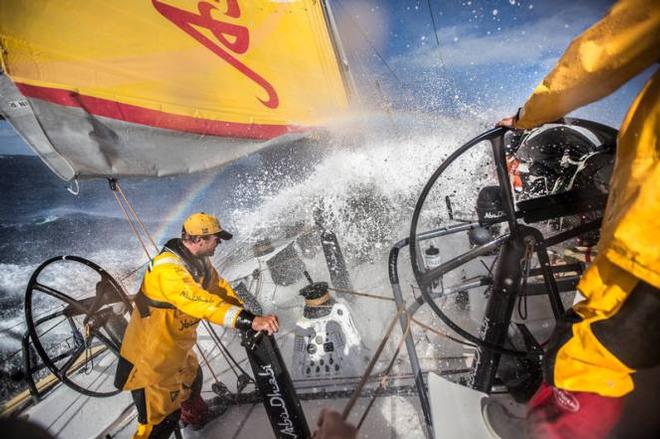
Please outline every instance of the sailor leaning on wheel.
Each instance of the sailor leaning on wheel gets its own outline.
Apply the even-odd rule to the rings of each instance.
[[[117,370],[116,387],[131,391],[138,413],[138,429],[133,438],[168,438],[180,420],[195,427],[203,424],[209,419],[209,408],[201,397],[202,373],[193,350],[197,336],[197,326],[201,318],[223,326],[245,330],[266,331],[270,334],[279,331],[277,316],[256,316],[243,308],[242,303],[225,279],[220,277],[209,259],[221,241],[231,239],[233,235],[223,230],[217,218],[204,213],[194,213],[183,223],[181,239],[171,239],[150,263],[139,292],[135,299],[135,307],[122,342],[121,357]]]
[[[660,73],[657,69],[632,104],[619,131],[615,166],[610,185],[610,193],[602,225],[598,256],[581,279],[578,289],[586,299],[573,307],[559,324],[548,347],[544,361],[544,383],[531,401],[527,420],[528,436],[535,438],[604,438],[618,425],[623,406],[623,396],[634,391],[633,375],[637,369],[660,368],[660,194]],[[660,60],[660,5],[657,1],[639,0],[619,0],[603,19],[574,40],[555,67],[534,91],[517,116],[502,120],[499,125],[527,129],[555,120],[571,111],[608,95],[632,78]],[[659,437],[660,432],[644,431],[642,437]]]

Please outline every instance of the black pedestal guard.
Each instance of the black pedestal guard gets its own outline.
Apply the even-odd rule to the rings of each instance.
[[[257,333],[251,330],[242,334],[242,343],[246,350],[249,361],[251,365],[256,383],[275,435],[279,439],[290,438],[298,438],[302,439],[311,438],[311,434],[301,405],[293,384],[274,337],[269,336],[262,332]]]
[[[521,288],[521,280],[522,276],[521,263],[523,261],[525,244],[522,236],[517,236],[503,244],[495,271],[491,293],[491,297],[488,301],[483,321],[489,323],[483,325],[482,330],[483,338],[496,345],[504,346],[512,316],[515,303]],[[501,354],[490,349],[479,349],[475,366],[473,387],[481,392],[489,393],[493,385]]]

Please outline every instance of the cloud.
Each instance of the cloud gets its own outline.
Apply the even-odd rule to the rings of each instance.
[[[494,66],[504,64],[514,66],[551,65],[569,44],[571,40],[598,19],[591,9],[578,5],[559,9],[554,15],[519,24],[514,21],[502,22],[499,31],[495,30],[488,34],[486,30],[467,25],[460,25],[442,28],[437,32],[441,47],[421,47],[416,50],[393,58],[391,62],[395,65],[402,64],[423,69],[440,67],[441,63],[448,67],[467,68],[474,66]]]

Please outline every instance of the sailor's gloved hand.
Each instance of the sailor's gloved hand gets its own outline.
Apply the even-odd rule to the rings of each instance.
[[[325,408],[323,408],[317,422],[318,427],[313,436],[314,439],[355,439],[357,436],[357,429],[352,425],[343,420],[339,412]]]
[[[523,108],[519,108],[517,112],[514,115],[507,117],[504,118],[497,123],[496,126],[507,128],[516,128],[516,125],[521,115],[522,109]]]
[[[499,121],[496,125],[497,126],[508,128],[513,128],[515,123],[517,119],[517,114],[509,117],[506,117]]]
[[[252,329],[255,331],[267,331],[269,335],[278,332],[279,328],[279,323],[276,315],[267,315],[265,316],[255,316],[252,322]]]

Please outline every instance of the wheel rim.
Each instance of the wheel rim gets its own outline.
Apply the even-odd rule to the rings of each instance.
[[[112,329],[122,317],[123,313],[132,311],[130,301],[119,283],[102,268],[89,260],[74,256],[58,256],[45,261],[33,273],[27,286],[25,300],[25,314],[28,333],[36,351],[46,367],[64,384],[82,394],[95,397],[107,397],[115,395],[121,391],[113,386],[107,390],[99,390],[106,382],[107,377],[115,372],[111,368],[119,354],[121,337]],[[95,291],[80,298],[50,285],[41,279],[40,275],[45,274],[57,263],[74,262],[76,267],[84,266],[87,273],[99,276]],[[34,307],[45,301],[58,303],[56,309],[40,313],[35,312]],[[46,336],[50,333],[55,342],[51,344]],[[44,331],[39,331],[45,326],[50,326]],[[85,373],[84,377],[79,376],[81,371]],[[77,281],[84,282],[81,276]],[[114,358],[108,359],[108,354]],[[67,326],[61,327],[64,322]]]

